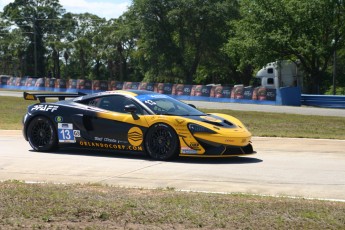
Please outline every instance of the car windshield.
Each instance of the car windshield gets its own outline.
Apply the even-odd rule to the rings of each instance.
[[[189,116],[197,116],[204,115],[204,113],[185,103],[179,101],[173,98],[169,97],[165,95],[157,94],[153,94],[151,95],[141,95],[137,97],[140,100],[156,114],[163,115],[168,115]]]

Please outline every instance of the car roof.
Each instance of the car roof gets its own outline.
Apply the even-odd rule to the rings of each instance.
[[[160,94],[155,92],[143,90],[114,90],[112,91],[107,91],[91,94],[90,94],[76,98],[75,97],[74,101],[80,101],[98,97],[110,95],[126,95],[131,97],[135,97],[141,95],[158,95]]]

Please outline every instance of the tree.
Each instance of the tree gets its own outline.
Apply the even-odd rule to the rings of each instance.
[[[217,65],[213,62],[212,57],[221,57],[221,46],[226,42],[228,29],[226,25],[227,21],[231,20],[237,17],[236,1],[226,0],[221,1],[217,0],[187,0],[165,1],[157,0],[153,1],[147,0],[135,0],[130,9],[137,18],[137,24],[140,25],[140,31],[137,43],[138,50],[136,56],[139,60],[140,67],[145,74],[145,80],[157,81],[184,82],[190,84],[197,78],[197,74],[202,72],[207,75],[215,72],[224,73],[224,69],[216,71],[219,66],[228,66],[225,59],[219,58],[216,60],[223,63]],[[203,65],[205,71],[197,71]],[[207,67],[214,67],[212,71],[208,71]]]
[[[71,13],[65,13],[60,19],[54,20],[54,26],[51,31],[47,36],[46,43],[48,60],[47,67],[53,78],[60,78],[62,75],[64,78],[68,78],[67,67],[67,61],[65,58],[65,63],[62,61],[68,54],[72,46],[70,43],[72,42],[74,38],[73,33],[75,30],[76,25],[76,21]]]
[[[97,78],[101,77],[96,75],[99,69],[100,62],[99,57],[100,57],[99,52],[103,51],[100,49],[99,45],[102,41],[96,38],[100,33],[101,28],[105,25],[105,19],[100,18],[95,15],[87,13],[82,14],[72,14],[68,16],[75,21],[72,27],[68,40],[72,45],[73,43],[73,48],[68,51],[69,55],[70,62],[69,69],[73,75],[79,78],[92,78],[93,74]]]
[[[239,66],[245,66],[252,65],[261,66],[266,63],[274,61],[277,59],[289,59],[300,62],[306,74],[307,80],[309,87],[308,91],[314,93],[322,92],[326,88],[324,83],[330,75],[327,71],[330,64],[331,64],[334,51],[344,46],[345,18],[345,8],[344,1],[340,0],[312,0],[308,1],[290,0],[240,0],[242,18],[237,22],[233,23],[235,30],[235,36],[231,37],[226,47],[227,52],[230,57],[240,60]]]
[[[28,39],[30,43],[26,50],[26,56],[27,68],[26,73],[32,76],[45,76],[45,53],[46,55],[45,39],[46,35],[52,31],[55,25],[55,20],[59,18],[64,12],[58,0],[16,0],[4,7],[3,17],[15,23],[16,25]]]
[[[11,60],[12,54],[10,48],[9,50],[9,46],[11,39],[11,33],[10,33],[8,28],[9,28],[11,24],[7,21],[1,20],[0,23],[0,70],[2,74],[10,74],[11,70],[11,67],[13,63],[13,60]],[[0,15],[1,17],[1,13],[0,11]]]
[[[107,60],[109,73],[109,78],[121,81],[142,81],[142,74],[137,71],[136,64],[135,52],[137,43],[136,43],[138,35],[138,28],[135,17],[132,13],[127,12],[117,19],[110,20],[107,27],[104,27],[102,34],[104,35],[105,51],[105,55]]]

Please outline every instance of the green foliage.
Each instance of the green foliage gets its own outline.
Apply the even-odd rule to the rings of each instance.
[[[215,1],[195,0],[159,1],[137,0],[133,2],[131,10],[138,16],[137,22],[142,28],[138,42],[138,53],[139,63],[147,79],[155,81],[184,82],[191,84],[196,77],[196,82],[202,82],[213,77],[226,75],[227,78],[230,72],[228,67],[229,63],[229,59],[221,53],[221,48],[228,36],[227,21],[236,18],[238,14],[237,11],[236,1]]]
[[[343,22],[345,18],[344,1],[314,0],[309,1],[289,0],[244,0],[239,3],[241,3],[241,13],[242,19],[232,23],[235,32],[235,36],[230,38],[228,43],[225,47],[226,52],[234,59],[239,59],[239,66],[241,70],[248,65],[260,66],[268,62],[278,59],[284,59],[299,60],[306,74],[307,82],[310,86],[308,91],[316,93],[324,90],[323,85],[328,79],[327,69],[332,60],[335,49],[345,46],[343,40],[345,29]]]
[[[1,70],[0,74],[10,74],[17,75],[21,76],[24,72],[23,67],[20,62],[21,59],[24,54],[24,50],[30,43],[26,40],[25,40],[23,35],[19,29],[13,29],[10,33],[11,23],[7,20],[0,20],[0,70]]]
[[[57,0],[15,0],[6,6],[0,16],[0,74],[23,76],[36,74],[40,77],[47,76],[58,78],[81,78],[126,81],[140,81],[200,84],[218,83],[225,84],[249,84],[254,73],[265,64],[280,59],[288,59],[299,62],[305,74],[305,85],[308,92],[324,93],[332,83],[333,66],[336,62],[336,86],[345,87],[345,5],[345,1],[313,0],[308,1],[290,0],[176,0],[134,0],[128,10],[120,18],[107,20],[88,13],[78,14],[66,13]]]
[[[20,30],[23,35],[22,36],[29,41],[29,43],[25,50],[21,52],[21,56],[17,60],[19,63],[23,58],[27,64],[22,66],[24,73],[33,76],[45,76],[46,72],[45,70],[46,64],[45,57],[47,53],[47,49],[45,37],[46,34],[55,33],[55,29],[57,24],[56,21],[64,12],[58,0],[16,0],[12,3],[10,3],[4,8],[3,17],[9,21],[13,22]]]
[[[336,87],[335,91],[335,95],[345,95],[345,87]],[[333,87],[331,87],[324,93],[327,95],[333,95]]]

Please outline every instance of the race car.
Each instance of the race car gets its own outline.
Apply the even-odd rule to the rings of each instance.
[[[193,106],[180,101],[166,95],[149,91],[135,90],[117,90],[92,94],[70,93],[24,93],[25,100],[37,100],[41,102],[29,106],[23,120],[23,133],[24,137],[35,151],[53,151],[58,148],[71,147],[128,152],[146,153],[155,160],[169,160],[179,156],[208,157],[225,157],[242,156],[255,153],[251,144],[251,134],[239,120],[229,115],[217,113],[207,114],[198,110]],[[59,98],[53,101],[46,98]]]

